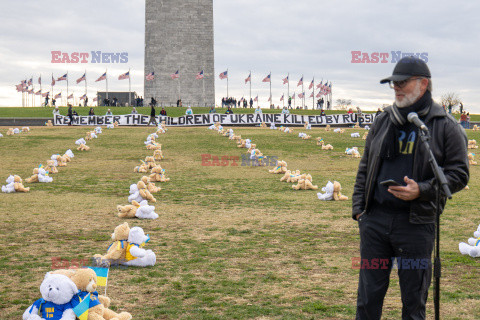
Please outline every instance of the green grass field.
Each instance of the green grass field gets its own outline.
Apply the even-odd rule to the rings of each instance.
[[[160,162],[172,181],[160,184],[162,189],[157,195],[156,212],[161,216],[156,220],[128,220],[130,226],[141,226],[152,238],[146,247],[157,254],[157,265],[147,268],[111,268],[108,280],[108,295],[112,300],[112,309],[131,312],[133,319],[269,319],[353,319],[355,311],[358,270],[352,268],[352,258],[359,257],[358,223],[351,219],[351,200],[340,202],[317,200],[316,191],[294,191],[290,184],[279,181],[281,175],[268,174],[268,168],[245,166],[202,166],[202,154],[240,156],[247,150],[238,148],[234,142],[204,127],[196,128],[172,128],[158,138],[166,158]],[[87,143],[92,149],[87,152],[76,151],[74,141],[85,136],[87,127],[31,127],[31,132],[0,138],[1,161],[0,172],[1,185],[11,173],[28,178],[33,169],[56,153],[63,153],[70,147],[76,155],[67,167],[61,168],[51,184],[23,184],[32,188],[29,193],[0,194],[0,268],[3,280],[0,289],[0,319],[19,319],[26,308],[40,297],[39,286],[46,272],[50,271],[54,256],[67,260],[90,258],[96,253],[105,254],[113,228],[125,221],[116,216],[116,205],[127,205],[129,185],[139,180],[142,174],[132,172],[140,160],[154,153],[145,148],[143,142],[154,127],[104,129],[99,138]],[[480,196],[477,166],[471,166],[470,189],[455,194],[442,216],[442,319],[480,319],[480,294],[478,287],[480,260],[460,255],[457,244],[470,238],[480,222],[477,200]],[[344,154],[345,147],[357,146],[363,154],[364,140],[351,138],[352,128],[343,134],[328,132],[320,128],[311,129],[312,141],[298,138],[300,128],[289,134],[274,130],[255,128],[233,128],[236,133],[251,139],[264,154],[287,161],[289,169],[298,169],[313,175],[313,182],[321,188],[331,179],[341,182],[344,194],[351,198],[358,160]],[[384,307],[384,319],[400,319],[401,303],[397,275],[394,271]],[[333,151],[322,151],[312,139],[319,136],[335,147]],[[433,319],[433,292],[431,287],[428,304],[428,319]],[[469,139],[480,139],[480,133],[468,130]],[[5,134],[7,127],[0,127],[0,133]]]

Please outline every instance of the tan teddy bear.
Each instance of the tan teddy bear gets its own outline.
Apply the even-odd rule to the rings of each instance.
[[[292,171],[292,174],[287,178],[286,182],[291,183],[297,183],[299,180],[304,179],[306,178],[306,174],[300,174],[300,171],[298,170],[296,170],[294,174]]]
[[[359,122],[356,122],[354,126],[354,128],[360,128]]]
[[[341,185],[338,181],[334,181],[334,184],[333,199],[337,201],[348,200],[348,197],[341,194]]]
[[[146,144],[146,149],[151,150],[161,150],[162,145],[152,141],[152,143],[147,145]]]
[[[14,135],[14,129],[13,128],[9,128],[6,133],[7,136]]]
[[[306,135],[302,136],[302,139],[306,140],[311,139],[311,135]]]
[[[65,157],[63,156],[57,155],[56,159],[57,161],[57,166],[59,167],[63,167],[67,166],[67,161]]]
[[[30,129],[29,127],[22,127],[21,131],[23,132],[21,133],[27,133],[31,130]]]
[[[146,185],[143,181],[139,181],[137,184],[137,186],[139,193],[142,198],[151,202],[155,203],[156,201],[155,197],[150,193],[146,187]]]
[[[469,164],[472,165],[477,165],[477,163],[474,159],[474,154],[470,153],[468,154]]]
[[[332,150],[333,148],[334,147],[330,144],[326,144],[328,145],[322,145],[322,150]]]
[[[149,169],[153,168],[157,166],[155,162],[155,160],[153,156],[147,156],[145,159],[145,163],[148,167],[148,169]]]
[[[14,175],[14,181],[13,179],[14,185],[14,190],[17,192],[29,192],[30,188],[28,187],[29,188],[24,187],[23,183],[22,183],[23,181],[21,177],[17,175]]]
[[[241,139],[237,141],[237,147],[240,148],[245,148],[246,146],[246,141],[245,139]]]
[[[366,131],[363,135],[362,139],[365,140],[367,139],[368,133],[370,131]]]
[[[127,205],[123,206],[119,205],[117,207],[117,213],[118,217],[123,218],[134,218],[138,208],[140,207],[140,205],[137,201],[133,200],[131,205]]]
[[[58,172],[58,171],[55,165],[53,164],[55,164],[54,160],[47,160],[47,164],[45,170],[47,171],[51,174],[59,173]]]
[[[478,148],[476,141],[477,140],[468,140],[468,149],[474,149]]]
[[[38,176],[39,170],[39,168],[34,168],[33,171],[33,175],[30,177],[25,179],[25,182],[28,183],[34,183],[39,182]]]
[[[85,138],[83,139],[87,141],[88,141],[93,139],[92,134],[91,130],[90,132],[89,130],[86,134]]]
[[[89,151],[90,149],[90,147],[85,144],[83,144],[83,143],[78,146],[80,147],[77,147],[77,150],[82,151]]]
[[[325,131],[331,131],[331,128],[329,124],[327,124],[325,128]]]
[[[151,174],[149,177],[151,182],[167,182],[171,179],[165,176],[165,170],[163,169],[159,166],[156,167],[151,169]]]
[[[139,166],[137,166],[134,168],[134,172],[143,173],[147,173],[149,169],[148,165],[144,162],[145,161],[139,160],[143,163]]]
[[[48,127],[53,127],[53,124],[51,120],[49,120],[44,124]]]
[[[318,188],[318,186],[312,184],[312,178],[310,174],[306,175],[304,173],[301,177],[303,178],[301,179],[299,179],[297,185],[292,185],[292,188],[296,190],[309,190],[309,189],[313,190],[317,190]]]
[[[154,150],[154,152],[153,156],[155,161],[158,161],[164,159],[164,157],[162,151],[163,150],[158,149],[156,150]]]
[[[479,127],[476,125],[473,126],[473,131],[477,131],[480,130],[480,127]]]
[[[147,190],[151,193],[155,193],[160,191],[161,189],[161,187],[157,187],[153,182],[151,182],[149,177],[147,176],[143,176],[141,179],[141,181],[143,181],[147,187]]]
[[[263,128],[267,128],[267,126],[265,122],[261,122],[261,123],[260,127]]]
[[[283,174],[287,172],[287,163],[284,161],[278,161],[277,163],[277,167],[276,167],[273,169],[269,170],[269,173],[278,174]]]
[[[96,254],[94,257],[97,265],[105,265],[109,266],[112,261],[125,261],[126,250],[128,245],[127,241],[130,230],[130,228],[127,222],[126,222],[114,228],[114,232],[111,236],[113,243],[109,246],[105,255]]]
[[[319,137],[318,137],[314,140],[316,140],[316,145],[318,146],[322,146],[324,145],[324,141],[323,138]]]

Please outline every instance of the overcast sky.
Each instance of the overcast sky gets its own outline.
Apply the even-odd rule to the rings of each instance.
[[[476,1],[404,1],[356,0],[334,1],[300,0],[295,2],[284,0],[214,0],[215,58],[215,81],[217,104],[226,93],[226,80],[219,80],[218,74],[229,68],[229,94],[238,97],[249,97],[249,86],[243,82],[252,69],[252,96],[259,95],[260,104],[267,105],[269,86],[261,81],[271,70],[273,101],[281,106],[280,96],[287,93],[287,85],[282,85],[282,79],[290,74],[290,92],[300,93],[297,83],[304,74],[305,92],[309,97],[308,83],[315,77],[316,84],[319,80],[332,81],[334,101],[340,98],[351,99],[354,105],[364,108],[376,108],[392,102],[393,92],[388,86],[379,84],[380,79],[391,74],[393,68],[392,51],[406,53],[426,53],[433,80],[434,97],[438,102],[443,94],[453,91],[459,95],[467,110],[480,114],[480,67],[478,55],[480,51],[480,4]],[[14,85],[33,76],[36,90],[40,89],[36,79],[42,75],[43,91],[50,90],[51,74],[56,78],[69,71],[70,89],[77,97],[84,93],[84,84],[74,87],[74,80],[80,77],[86,69],[90,102],[97,90],[105,91],[105,82],[94,82],[108,67],[109,91],[128,91],[128,80],[118,81],[117,76],[131,69],[132,89],[143,95],[145,10],[145,0],[83,1],[62,0],[24,1],[0,0],[0,106],[21,106],[21,93],[16,93]],[[79,64],[51,63],[51,51],[71,52],[128,52],[128,63],[122,64]],[[360,51],[369,55],[375,52],[388,54],[387,63],[352,63],[352,51]],[[54,87],[54,93],[66,92],[65,81]],[[311,98],[306,103],[311,106]]]

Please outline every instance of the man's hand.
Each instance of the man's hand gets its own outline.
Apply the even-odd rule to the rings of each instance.
[[[392,194],[397,198],[406,201],[410,201],[415,199],[419,197],[420,193],[419,188],[417,182],[412,179],[410,179],[406,176],[405,175],[404,180],[407,185],[405,186],[391,186],[388,188],[388,192]]]

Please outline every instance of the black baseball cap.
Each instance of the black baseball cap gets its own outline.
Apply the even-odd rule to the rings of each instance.
[[[429,69],[426,63],[422,60],[414,56],[408,56],[399,60],[396,65],[391,76],[380,81],[381,84],[386,83],[392,81],[401,81],[406,80],[414,76],[418,76],[422,77],[431,78],[431,74]]]

